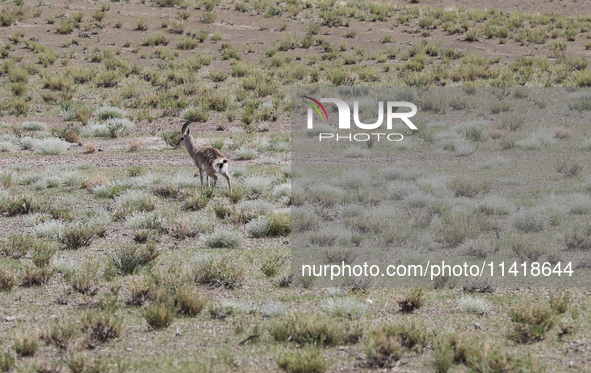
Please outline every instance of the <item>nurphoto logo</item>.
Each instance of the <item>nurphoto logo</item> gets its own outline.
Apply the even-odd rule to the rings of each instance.
[[[330,103],[335,104],[338,110],[338,128],[341,130],[351,130],[351,110],[349,104],[341,99],[331,98],[322,98],[318,100],[308,96],[302,96],[303,102],[311,106],[307,110],[307,129],[314,129],[314,112],[316,112],[322,120],[328,120],[328,115],[323,103]],[[388,101],[386,104],[386,130],[392,130],[392,124],[395,119],[400,119],[412,130],[419,130],[409,118],[414,116],[417,112],[417,107],[413,103],[398,101]],[[379,141],[383,139],[390,141],[402,141],[403,135],[399,133],[390,132],[354,133],[342,134],[336,133],[323,133],[318,134],[319,141],[332,139],[336,141],[344,140],[347,141],[368,141],[373,138]],[[383,125],[384,119],[384,101],[378,101],[377,120],[373,123],[362,123],[359,117],[359,101],[353,101],[353,121],[356,127],[363,130],[377,130]],[[397,112],[398,108],[410,108],[409,112]]]

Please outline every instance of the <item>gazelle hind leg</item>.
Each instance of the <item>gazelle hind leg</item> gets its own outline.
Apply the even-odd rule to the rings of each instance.
[[[224,173],[221,174],[226,178],[226,179],[228,183],[229,191],[230,195],[232,193],[231,182],[231,180],[229,176],[225,171]]]
[[[200,177],[201,184],[201,188],[203,188],[203,170],[201,169],[199,169]]]

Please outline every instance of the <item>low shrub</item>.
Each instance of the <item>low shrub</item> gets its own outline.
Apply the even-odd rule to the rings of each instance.
[[[401,358],[403,354],[406,350],[420,349],[426,347],[430,340],[430,335],[420,324],[412,323],[409,325],[403,325],[399,324],[393,325],[387,325],[370,333],[368,345],[366,351],[367,360],[370,366],[379,367],[389,367]]]
[[[41,211],[42,209],[41,205],[37,201],[35,197],[28,195],[20,195],[18,196],[11,196],[4,198],[0,198],[0,212],[9,216],[22,215]]]
[[[47,155],[59,155],[65,153],[69,149],[70,145],[68,142],[58,138],[47,138],[39,140],[35,143],[35,149],[42,154]]]
[[[542,304],[522,303],[511,310],[510,315],[511,319],[514,323],[514,330],[509,334],[509,338],[520,343],[530,343],[544,340],[548,331],[556,324],[554,313],[550,307],[546,304]]]
[[[174,304],[180,314],[191,317],[195,316],[201,312],[207,304],[208,300],[206,297],[201,294],[195,286],[184,284],[177,290],[173,298]]]
[[[346,344],[353,344],[358,342],[362,335],[362,330],[353,325],[348,325],[342,324],[330,319],[320,318],[316,315],[311,315],[294,312],[273,324],[269,331],[274,340],[280,342],[285,342],[289,341],[294,343],[321,346],[336,346]]]
[[[150,242],[144,246],[130,246],[118,249],[111,256],[111,264],[120,272],[124,274],[134,274],[139,272],[144,267],[150,263],[158,257],[158,253],[154,242]]]
[[[286,352],[280,355],[277,359],[278,367],[289,373],[325,373],[328,369],[328,365],[326,360],[318,349],[309,349],[311,348],[293,352]]]
[[[211,287],[224,287],[230,289],[242,286],[244,279],[244,271],[242,267],[236,264],[227,256],[222,256],[218,257],[208,257],[195,263],[194,274],[195,283],[207,285]]]
[[[95,235],[96,231],[93,226],[89,225],[85,220],[66,224],[58,233],[57,239],[66,249],[75,250],[90,245],[92,239]]]
[[[285,263],[286,259],[283,255],[273,255],[266,259],[263,263],[260,268],[263,274],[267,277],[274,277],[280,270]]]
[[[424,305],[424,290],[420,288],[417,288],[412,290],[405,296],[396,301],[400,307],[400,311],[404,313],[411,313],[420,308]]]
[[[120,108],[108,105],[104,105],[94,111],[93,115],[101,120],[106,120],[114,118],[124,118],[126,115],[125,110],[124,110]]]
[[[325,311],[334,316],[338,317],[357,318],[361,316],[368,309],[368,304],[360,301],[354,298],[348,297],[343,298],[332,298],[325,301],[322,305]]]
[[[567,248],[573,250],[591,250],[591,225],[589,226],[577,226],[565,233],[564,237],[564,241]]]
[[[229,229],[225,227],[220,228],[215,230],[211,233],[202,235],[202,240],[205,246],[213,248],[237,248],[241,246],[243,241],[243,235],[239,230]]]
[[[152,302],[144,312],[144,317],[149,326],[154,329],[160,329],[167,328],[174,320],[174,315],[175,313],[171,306],[163,302]]]
[[[45,131],[48,129],[48,125],[46,123],[37,121],[26,121],[22,123],[21,128],[22,130],[29,131]]]
[[[474,197],[480,194],[486,193],[490,190],[491,184],[490,180],[463,175],[457,177],[452,180],[451,184],[451,188],[454,190],[456,197]]]
[[[44,246],[42,242],[35,239],[35,237],[31,235],[26,235],[16,234],[8,237],[8,240],[4,242],[0,245],[0,254],[13,259],[18,259],[22,258],[30,251],[35,251],[39,250]]]
[[[19,356],[24,357],[34,356],[38,348],[39,336],[33,333],[27,333],[21,332],[14,338],[13,347],[15,351]]]

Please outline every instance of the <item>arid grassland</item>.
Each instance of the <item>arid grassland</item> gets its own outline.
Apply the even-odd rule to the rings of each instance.
[[[354,259],[357,249],[373,239],[378,245],[404,247],[410,242],[425,250],[448,250],[462,257],[481,259],[509,256],[555,263],[564,258],[576,258],[575,270],[591,268],[591,120],[591,94],[578,90],[591,86],[591,3],[581,0],[480,1],[422,0],[379,2],[368,1],[164,0],[119,2],[2,0],[0,10],[0,372],[323,372],[327,371],[478,372],[591,372],[591,308],[588,286],[559,289],[528,287],[497,287],[493,281],[438,281],[424,288],[387,289],[367,278],[326,289],[292,277],[290,246],[292,228],[325,254],[327,263]],[[493,86],[499,93],[488,105],[480,121],[465,125],[429,120],[392,151],[401,156],[376,179],[393,210],[382,209],[371,196],[357,192],[364,175],[329,175],[338,185],[291,191],[291,88],[305,86],[419,87],[418,108],[433,115],[465,110],[478,90]],[[196,120],[190,130],[199,145],[216,147],[229,159],[233,191],[221,179],[216,188],[202,188],[186,149],[175,149],[183,120]],[[564,97],[566,115],[557,121],[550,115],[532,121],[524,107],[549,110],[548,101],[537,99],[532,87],[555,87]],[[348,230],[329,229],[321,223],[324,206],[339,206]],[[364,165],[371,145],[388,154],[383,144],[361,144],[346,151],[345,160]],[[435,94],[443,86],[461,89],[463,98]],[[297,218],[310,224],[292,226],[292,214],[306,214]],[[391,229],[395,222],[409,229]]]

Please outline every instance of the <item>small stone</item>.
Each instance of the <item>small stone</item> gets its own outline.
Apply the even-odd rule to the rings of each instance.
[[[481,329],[481,324],[477,322],[477,323],[474,324],[474,328],[477,329]]]
[[[571,368],[576,368],[577,366],[576,362],[574,361],[569,361],[567,364],[568,367]]]

